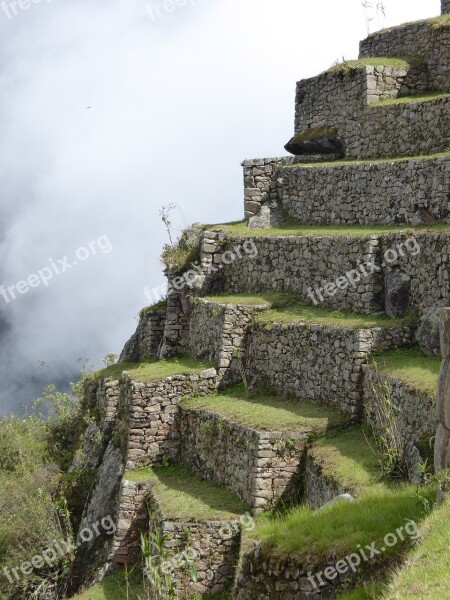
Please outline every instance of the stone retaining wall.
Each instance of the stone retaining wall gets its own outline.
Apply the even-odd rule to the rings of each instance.
[[[181,460],[192,472],[227,488],[249,504],[255,514],[262,511],[269,504],[282,497],[285,499],[296,493],[297,478],[303,459],[303,454],[308,435],[304,433],[300,434],[256,431],[204,410],[182,408],[180,428],[181,442]]]
[[[277,179],[279,166],[286,164],[294,163],[295,157],[282,157],[280,158],[269,158],[263,159],[247,160],[242,163],[244,175],[244,198],[245,218],[249,218],[259,213],[262,206],[265,205],[271,206],[273,204],[278,205]]]
[[[119,363],[128,362],[138,362],[149,356],[157,356],[159,351],[165,327],[167,309],[155,310],[142,309],[139,321],[136,331],[126,344],[119,358]]]
[[[291,394],[303,400],[332,405],[356,419],[362,416],[363,366],[367,361],[369,355],[379,351],[411,345],[413,338],[413,329],[408,326],[390,328],[354,329],[324,325],[313,325],[298,323],[284,325],[276,324],[268,326],[259,322],[252,327],[248,337],[247,358],[247,368],[249,373],[268,383],[279,394]]]
[[[440,346],[443,359],[440,371],[437,398],[437,415],[439,423],[436,435],[434,463],[436,472],[450,467],[450,308],[443,308],[440,314]]]
[[[161,507],[152,492],[152,482],[142,483],[124,481],[122,485],[118,512],[117,529],[112,548],[111,559],[116,564],[136,564],[141,556],[140,537],[142,533],[160,531],[166,536],[164,546],[167,552],[166,560],[170,562],[188,548],[196,554],[195,566],[197,574],[197,582],[190,585],[191,592],[203,593],[220,593],[232,583],[239,552],[240,534],[240,520],[192,522],[181,522],[165,519]],[[176,591],[180,596],[183,590],[184,573],[182,567],[175,567],[172,574]],[[189,532],[189,542],[187,542],[186,532]]]
[[[180,438],[178,429],[179,403],[182,398],[192,395],[199,396],[206,396],[217,390],[217,374],[214,368],[195,375],[176,375],[159,380],[146,383],[133,382],[127,375],[123,375],[120,381],[120,394],[121,410],[127,420],[129,434],[128,443],[128,457],[127,468],[131,469],[160,464],[164,458],[174,462],[178,459]]]
[[[370,159],[428,155],[447,151],[450,145],[450,97],[442,97],[418,102],[396,103],[388,105],[378,104],[371,104],[361,114],[352,116],[336,112],[331,121],[327,113],[322,116],[320,103],[312,120],[318,126],[334,126],[337,130],[337,137],[343,142],[345,149],[345,157],[349,159]],[[305,130],[304,121],[296,118],[296,133]],[[297,106],[297,114],[301,114],[303,107]],[[329,98],[330,104],[334,99]]]
[[[312,454],[308,454],[305,465],[304,484],[304,501],[313,509],[317,509],[323,506],[338,496],[348,492],[345,488],[340,485],[337,481],[329,477],[324,476],[322,469]]]
[[[364,419],[373,429],[377,435],[385,435],[384,430],[389,416],[385,410],[386,400],[392,405],[397,428],[400,435],[404,453],[407,459],[411,448],[411,444],[423,449],[428,448],[429,441],[435,434],[437,425],[436,406],[436,400],[434,396],[430,396],[393,377],[388,376],[377,370],[376,366],[368,365],[364,367]]]
[[[410,307],[415,310],[421,315],[428,309],[443,300],[448,300],[450,288],[450,278],[448,266],[450,255],[450,234],[443,232],[415,232],[414,237],[420,250],[418,253],[404,252],[403,257],[399,255],[397,260],[390,263],[384,270],[385,275],[390,269],[396,269],[410,278],[409,294],[410,298]],[[381,252],[383,257],[388,250],[396,248],[411,236],[405,233],[392,233],[381,237]]]
[[[169,359],[177,355],[185,353],[186,349],[188,334],[188,316],[185,304],[185,297],[183,291],[169,290],[167,298],[167,311],[165,325],[160,347],[159,354],[159,359]],[[169,274],[169,282],[174,278]]]
[[[450,13],[450,0],[441,0],[441,14]]]
[[[402,25],[374,33],[360,43],[360,58],[377,56],[390,57],[421,57],[428,72],[428,89],[448,91],[450,87],[450,58],[449,54],[450,40],[450,27],[433,28],[431,21],[426,20]],[[444,0],[447,3],[443,5],[443,12],[448,11],[448,0]]]
[[[335,598],[337,590],[342,587],[339,580],[339,573],[332,583],[323,578],[324,585],[316,588],[307,575],[324,571],[329,566],[333,567],[341,557],[336,557],[335,561],[328,564],[317,564],[312,559],[308,562],[290,557],[283,557],[273,553],[273,549],[264,547],[258,540],[254,542],[248,542],[241,552],[241,558],[233,595],[234,600],[303,600],[323,598]],[[346,572],[342,581],[348,584],[351,577]]]
[[[216,280],[216,288],[230,293],[285,291],[291,292],[304,302],[322,304],[341,310],[370,314],[384,310],[391,292],[385,278],[396,270],[410,278],[409,309],[415,309],[420,316],[429,308],[440,301],[448,298],[450,284],[447,266],[450,254],[450,234],[446,232],[417,232],[413,233],[373,234],[369,236],[322,236],[304,235],[262,236],[252,237],[250,231],[247,237],[224,237],[220,253],[210,255],[210,261],[220,261],[223,251],[234,246],[250,242],[254,249],[254,257],[222,265]],[[363,263],[372,263],[377,267],[374,273],[363,276],[354,284],[337,290],[336,281]],[[335,284],[333,289],[323,290],[327,284]]]
[[[188,350],[191,355],[200,360],[207,360],[212,361],[218,365],[218,374],[221,385],[229,385],[241,380],[239,365],[239,360],[244,360],[245,346],[245,337],[248,325],[256,313],[265,308],[261,307],[238,305],[224,305],[198,298],[193,300],[190,318],[189,343]],[[236,353],[241,353],[240,357]]]
[[[423,91],[427,88],[427,81],[423,79],[420,70],[413,68],[396,68],[381,66],[367,66],[345,69],[345,65],[342,70],[326,72],[314,77],[298,82],[296,92],[296,131],[327,125],[336,126],[336,123],[345,120],[362,119],[368,105],[381,100]]]
[[[141,553],[140,541],[141,534],[148,532],[148,513],[146,503],[150,487],[149,484],[139,483],[123,480],[121,486],[119,498],[116,522],[117,528],[114,538],[111,551],[111,560],[117,564],[133,564],[140,563]]]
[[[411,225],[428,224],[434,220],[450,222],[449,192],[450,188],[450,156],[440,158],[408,160],[392,162],[342,164],[322,166],[293,166],[277,170],[278,183],[272,193],[275,197],[277,189],[283,213],[301,223],[322,225],[351,224],[381,224],[404,223]]]
[[[83,406],[85,411],[88,411],[98,416],[101,421],[107,424],[111,424],[115,422],[117,415],[117,408],[119,400],[119,383],[117,380],[89,377],[84,381],[83,392]]]
[[[274,236],[247,238],[253,241],[259,255],[252,260],[239,261],[223,267],[224,291],[232,293],[283,291],[293,292],[301,299],[311,302],[309,295],[316,286],[323,288],[325,283],[334,281],[356,267],[359,262],[377,260],[379,252],[379,240],[376,236],[364,237],[353,237],[305,236]],[[383,286],[381,274],[374,273],[363,279],[355,287],[350,286],[333,297],[327,298],[327,304],[337,309],[365,313],[369,313],[382,309],[382,298],[380,294]],[[229,237],[227,241],[228,246],[244,242],[244,238]]]

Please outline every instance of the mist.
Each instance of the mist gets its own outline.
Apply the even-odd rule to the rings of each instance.
[[[359,0],[325,0],[315,3],[287,0],[187,0],[173,4],[144,0],[23,0],[19,2],[0,2],[0,219],[0,282],[6,290],[0,297],[0,414],[19,412],[50,382],[67,383],[79,370],[81,358],[97,369],[108,352],[118,353],[135,328],[137,312],[148,303],[143,288],[156,288],[164,282],[159,255],[167,236],[158,214],[161,206],[176,202],[175,229],[194,222],[216,223],[237,220],[243,217],[242,159],[284,155],[283,147],[293,132],[295,82],[329,68],[336,60],[357,58],[359,40],[366,36],[367,23]],[[385,0],[386,20],[373,13],[372,29],[440,14],[440,0]],[[34,274],[41,282],[26,290],[21,283]],[[100,249],[99,240],[109,241],[110,251]],[[52,270],[51,280],[39,276]]]

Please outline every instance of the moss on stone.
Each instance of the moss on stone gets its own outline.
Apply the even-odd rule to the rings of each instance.
[[[291,143],[308,142],[312,142],[325,136],[333,137],[337,137],[338,133],[336,128],[328,125],[307,129],[302,131],[298,133],[292,138]]]
[[[138,382],[148,382],[175,375],[190,375],[212,367],[212,363],[198,361],[188,357],[181,357],[169,360],[164,360],[158,361],[157,357],[152,357],[148,360],[137,363],[120,363],[116,364],[94,373],[89,376],[99,379],[108,379],[118,380],[124,371],[128,372],[132,380]]]
[[[378,66],[397,68],[403,68],[408,69],[416,59],[385,57],[370,57],[354,60],[344,60],[341,62],[334,65],[325,72],[336,73],[340,73],[367,66],[380,67]]]

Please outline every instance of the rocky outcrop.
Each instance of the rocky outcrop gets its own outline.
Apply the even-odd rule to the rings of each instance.
[[[393,318],[403,317],[409,310],[411,301],[410,297],[411,279],[407,274],[395,269],[387,272],[385,278],[385,311],[387,315]]]
[[[297,156],[304,155],[343,155],[343,146],[342,142],[338,137],[338,133],[336,128],[327,126],[323,126],[302,131],[294,136],[285,146],[286,151]]]

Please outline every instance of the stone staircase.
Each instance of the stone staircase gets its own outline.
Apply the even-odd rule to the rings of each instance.
[[[425,392],[375,366],[373,359],[414,345],[418,318],[449,301],[450,213],[450,26],[445,16],[450,11],[449,0],[443,0],[443,17],[378,32],[361,43],[360,59],[339,65],[325,73],[297,84],[295,133],[308,142],[327,133],[341,144],[342,155],[313,155],[244,161],[245,223],[204,227],[199,240],[201,285],[187,284],[170,291],[166,308],[145,309],[137,331],[124,350],[121,361],[143,361],[150,347],[161,359],[182,355],[203,362],[190,374],[175,366],[171,375],[137,380],[127,362],[116,379],[103,375],[85,388],[90,403],[120,427],[127,468],[117,501],[119,526],[109,557],[114,564],[133,564],[140,561],[140,534],[148,530],[165,532],[167,556],[177,556],[186,549],[186,529],[198,554],[198,578],[191,591],[219,593],[235,582],[235,599],[316,598],[299,566],[266,555],[261,563],[258,547],[242,546],[240,566],[236,569],[243,515],[304,503],[316,509],[345,492],[356,498],[382,484],[366,426],[381,432],[377,390],[383,386],[394,406],[410,480],[417,478],[417,462],[423,459],[424,440],[436,431],[434,390]],[[177,566],[173,573],[180,591],[185,573]],[[337,597],[334,585],[326,585],[327,598]],[[419,360],[432,368],[431,360],[420,354]],[[270,565],[270,583],[265,570]]]

